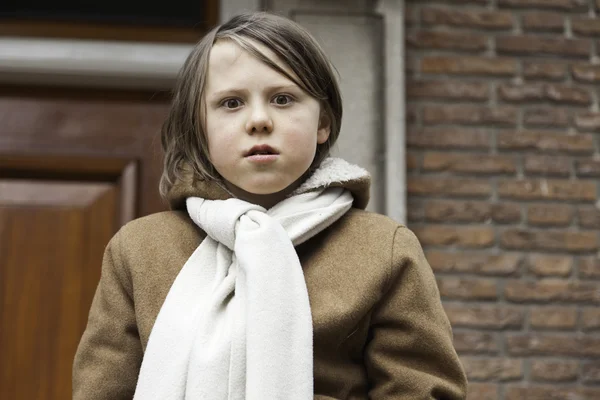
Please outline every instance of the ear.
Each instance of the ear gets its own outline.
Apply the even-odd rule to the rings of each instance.
[[[319,125],[317,133],[317,144],[321,144],[325,143],[328,139],[331,131],[331,121],[329,117],[324,113],[322,113],[320,118]]]

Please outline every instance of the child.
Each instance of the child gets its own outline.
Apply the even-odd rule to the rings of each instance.
[[[340,93],[329,62],[313,38],[295,22],[264,12],[238,16],[211,31],[195,47],[182,69],[162,135],[165,163],[160,189],[174,211],[156,214],[128,223],[110,241],[104,257],[102,275],[74,363],[74,400],[166,399],[386,399],[465,399],[466,379],[453,346],[450,326],[442,307],[434,277],[415,236],[408,229],[383,216],[364,211],[369,195],[369,177],[365,170],[327,156],[339,133],[342,111]]]

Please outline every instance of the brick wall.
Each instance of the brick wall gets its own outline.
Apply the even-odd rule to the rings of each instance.
[[[471,381],[469,400],[600,399],[600,240],[600,186],[600,0],[534,0],[410,1],[406,2],[408,124],[407,129],[408,201],[409,225],[421,240],[438,281],[444,304],[455,331],[455,344]]]

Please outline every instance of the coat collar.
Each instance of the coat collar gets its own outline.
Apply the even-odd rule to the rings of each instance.
[[[370,196],[370,185],[371,179],[369,173],[361,167],[351,164],[340,158],[329,157],[322,162],[318,169],[313,172],[291,195],[295,195],[331,187],[342,187],[350,191],[354,198],[353,208],[366,209]],[[195,178],[190,169],[185,169],[183,177],[174,184],[166,196],[171,209],[185,209],[185,200],[189,197],[200,197],[210,200],[223,200],[233,197],[219,182]]]

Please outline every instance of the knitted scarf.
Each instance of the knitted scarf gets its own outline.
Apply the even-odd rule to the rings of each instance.
[[[238,199],[210,200],[194,197],[186,199],[189,217],[208,234],[183,267],[172,286],[156,320],[144,355],[134,399],[139,400],[157,399],[164,400],[256,400],[271,399],[304,400],[313,399],[313,375],[312,320],[307,290],[302,269],[294,247],[313,237],[343,216],[352,206],[353,198],[349,191],[339,187],[319,188],[315,191],[314,184],[304,185],[292,195],[268,210]],[[354,178],[367,172],[361,169],[357,168],[343,171]]]

